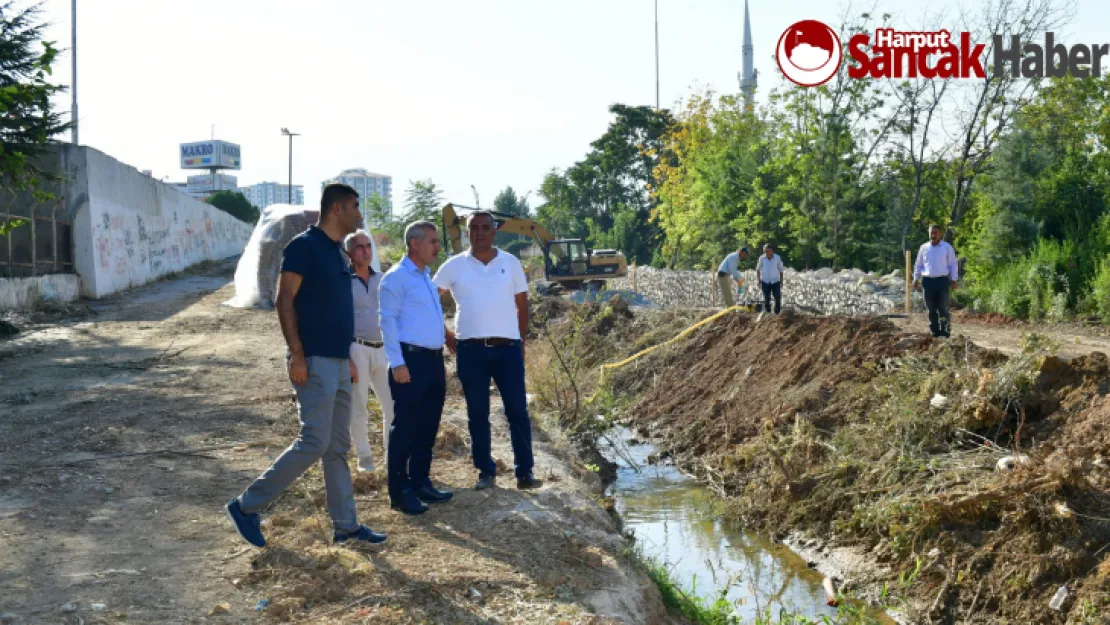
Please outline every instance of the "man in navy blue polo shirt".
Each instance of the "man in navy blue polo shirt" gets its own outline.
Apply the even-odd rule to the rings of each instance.
[[[352,381],[358,374],[349,357],[354,334],[354,319],[350,272],[340,241],[359,226],[358,193],[348,185],[330,184],[323,190],[319,222],[295,238],[284,248],[276,306],[283,335],[287,344],[288,375],[294,387],[300,410],[301,428],[299,436],[265,472],[238,497],[227,503],[226,510],[243,539],[260,548],[266,544],[260,528],[259,513],[318,460],[322,463],[329,512],[333,521],[335,542],[356,541],[380,544],[387,537],[358,523],[351,476],[347,460],[350,443],[349,424]]]

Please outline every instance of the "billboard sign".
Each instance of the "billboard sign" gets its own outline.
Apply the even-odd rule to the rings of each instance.
[[[206,141],[180,144],[180,160],[182,169],[233,169],[237,170],[241,168],[241,154],[239,145],[219,140]]]
[[[207,174],[205,175],[196,175],[188,177],[186,187],[189,192],[213,192],[218,190],[235,191],[237,188],[237,181],[236,177],[221,174],[217,174],[215,178],[211,175]]]

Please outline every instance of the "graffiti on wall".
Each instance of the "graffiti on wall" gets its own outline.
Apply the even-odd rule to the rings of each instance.
[[[93,239],[99,277],[108,279],[113,291],[141,284],[166,274],[180,271],[195,263],[229,257],[241,252],[252,231],[252,226],[222,213],[211,215],[207,209],[183,211],[180,218],[176,210],[168,215],[142,215],[126,210],[105,211],[93,219],[94,228]]]

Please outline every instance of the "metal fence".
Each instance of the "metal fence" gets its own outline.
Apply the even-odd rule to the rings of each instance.
[[[57,273],[74,273],[72,223],[69,219],[64,197],[59,193],[55,193],[53,198],[41,201],[27,192],[10,193],[6,191],[0,191],[0,229],[16,220],[23,224],[9,230],[6,235],[0,236],[0,277],[27,277]],[[56,185],[59,191],[62,185]]]

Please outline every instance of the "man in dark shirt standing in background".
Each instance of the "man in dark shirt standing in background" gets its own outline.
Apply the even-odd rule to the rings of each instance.
[[[348,355],[355,335],[350,271],[340,245],[344,237],[356,229],[361,220],[356,190],[343,184],[329,184],[322,193],[319,222],[292,240],[284,250],[276,306],[281,327],[288,349],[288,373],[297,395],[301,422],[300,435],[267,470],[238,497],[228,502],[226,509],[241,536],[254,546],[265,547],[259,514],[318,460],[322,462],[328,509],[333,521],[335,543],[353,540],[379,544],[387,537],[358,523],[352,483],[347,457],[351,441],[349,427],[352,380],[358,374]]]

